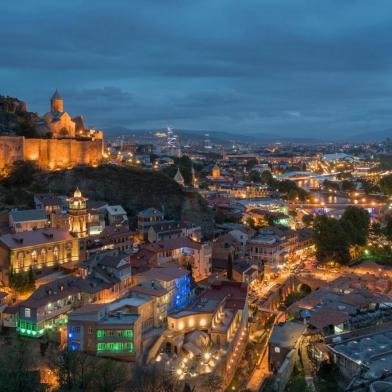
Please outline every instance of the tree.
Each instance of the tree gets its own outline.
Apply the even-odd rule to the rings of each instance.
[[[253,170],[251,169],[259,162],[255,159],[249,159],[246,163],[246,167],[247,171]]]
[[[379,186],[374,184],[370,181],[366,180],[362,179],[364,180],[361,180],[362,188],[363,190],[366,194],[375,193],[379,192],[380,190]]]
[[[299,199],[299,194],[297,190],[293,189],[292,189],[288,192],[287,196],[288,200],[292,201],[296,201],[295,200]]]
[[[59,354],[54,363],[55,370],[57,371],[59,378],[60,391],[85,391],[91,386],[94,380],[95,373],[96,359],[78,351],[74,351],[67,348],[59,352]]]
[[[223,378],[213,373],[211,373],[207,375],[206,379],[202,382],[202,386],[206,391],[211,392],[215,392],[221,390],[221,389],[223,385]]]
[[[195,387],[191,388],[189,384],[187,383],[185,383],[184,388],[182,392],[193,392],[195,391]]]
[[[250,182],[259,183],[261,182],[261,174],[256,170],[252,170],[249,174],[248,178]]]
[[[174,160],[174,164],[171,166],[165,169],[164,171],[169,177],[173,178],[175,175],[177,171],[177,169],[179,169],[184,179],[186,185],[191,185],[192,183],[192,162],[191,160],[188,156],[184,155],[180,158],[175,158]]]
[[[35,277],[33,272],[32,267],[30,267],[27,276],[27,289],[28,291],[32,291],[35,290]]]
[[[2,180],[3,186],[11,188],[28,187],[32,183],[34,176],[39,170],[37,166],[34,162],[28,161],[15,161],[11,167],[9,174],[6,178]]]
[[[263,183],[270,186],[274,183],[274,179],[270,171],[268,170],[266,170],[262,172],[260,179],[261,183]]]
[[[176,392],[181,387],[182,383],[177,380],[174,375],[170,374],[166,372],[160,368],[154,365],[150,365],[146,366],[137,365],[134,370],[132,380],[132,389],[129,391],[136,392]]]
[[[392,174],[385,176],[380,180],[379,185],[382,192],[387,195],[392,195]]]
[[[389,240],[392,240],[392,216],[390,216],[387,218],[387,222],[384,230],[385,234]]]
[[[339,184],[336,182],[325,179],[323,182],[323,187],[327,189],[338,190],[339,190]]]
[[[304,214],[302,218],[302,222],[303,222],[305,226],[310,227],[312,224],[314,220],[314,216],[311,214]]]
[[[343,182],[342,180],[342,190],[345,191],[354,191],[355,189],[355,184],[352,182],[348,180],[344,180]]]
[[[257,228],[256,227],[255,221],[252,217],[248,217],[246,220],[246,222],[247,226],[253,229]]]
[[[35,279],[34,274],[31,267],[26,273],[25,271],[17,273],[18,274],[14,273],[13,269],[11,267],[9,274],[9,287],[19,294],[22,294],[33,291],[35,288]]]
[[[292,210],[288,212],[288,215],[291,217],[296,218],[298,214],[296,210]]]
[[[124,385],[128,378],[128,371],[126,365],[119,363],[109,359],[101,359],[98,363],[95,369],[94,386],[94,391],[101,392],[115,392],[119,388]]]
[[[44,387],[40,383],[39,373],[32,370],[35,366],[35,359],[27,341],[18,340],[9,345],[3,343],[0,353],[0,391],[5,392],[44,392]]]
[[[315,232],[314,236],[316,247],[316,256],[321,261],[328,261],[333,260],[341,264],[347,263],[350,259],[349,247],[350,241],[345,230],[342,225],[338,220],[324,216],[320,216],[315,218],[314,228]]]
[[[354,206],[349,206],[345,211],[342,216],[340,221],[348,236],[351,245],[355,246],[356,245],[362,246],[366,245],[368,237],[369,232],[370,218],[368,211],[362,208]]]

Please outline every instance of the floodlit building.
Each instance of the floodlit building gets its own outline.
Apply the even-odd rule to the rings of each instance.
[[[158,242],[153,244],[149,244],[146,248],[156,253],[156,259],[158,266],[168,262],[174,262],[182,267],[192,271],[192,276],[195,281],[199,281],[205,279],[211,274],[212,266],[212,253],[211,244],[207,242],[203,243],[196,242],[186,237],[182,237]]]
[[[45,271],[53,270],[54,268],[66,263],[79,260],[79,243],[78,239],[72,236],[67,229],[62,229],[47,228],[13,234],[5,234],[0,237],[0,250],[1,280],[7,284],[8,282],[8,273],[12,269],[13,273],[26,272],[31,268],[35,274],[39,274]]]
[[[124,306],[123,301],[119,303],[113,303],[108,305],[102,304],[88,304],[72,312],[69,317],[68,334],[68,347],[73,350],[82,351],[99,356],[107,357],[122,358],[128,360],[137,360],[141,354],[141,341],[142,323],[141,318],[138,313],[134,313],[132,309],[128,309]]]
[[[135,276],[135,282],[137,286],[144,288],[149,288],[156,289],[163,296],[162,311],[162,319],[166,318],[167,314],[175,310],[185,308],[190,302],[192,297],[191,274],[189,270],[180,267],[173,263],[166,263],[152,268]],[[134,291],[135,287],[131,289]]]
[[[138,233],[142,239],[146,239],[147,237],[148,231],[151,225],[164,220],[164,214],[160,211],[154,208],[149,208],[147,209],[139,212],[137,217],[138,221]]]
[[[203,374],[215,371],[223,378],[225,383],[229,382],[233,376],[236,368],[236,362],[240,359],[247,342],[248,304],[248,285],[239,282],[217,281],[211,287],[201,294],[193,304],[182,310],[168,316],[168,329],[160,342],[160,350],[154,361],[160,362],[165,358],[165,366],[175,366],[181,370],[177,372],[181,379],[193,378]]]
[[[16,233],[40,229],[44,228],[48,226],[48,220],[44,209],[32,209],[30,210],[12,210],[9,214],[9,225],[12,231]]]

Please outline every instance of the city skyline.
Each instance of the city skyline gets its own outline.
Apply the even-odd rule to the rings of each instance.
[[[273,134],[286,137],[338,138],[388,130],[392,119],[390,112],[391,81],[389,75],[392,57],[388,49],[391,39],[389,28],[391,18],[385,10],[392,6],[384,0],[377,8],[366,2],[353,3],[337,1],[309,3],[304,1],[275,3],[271,1],[239,3],[234,1],[202,2],[157,1],[124,3],[115,1],[109,9],[106,2],[97,1],[91,6],[81,2],[74,7],[60,3],[37,1],[33,6],[27,2],[0,5],[0,31],[3,37],[2,60],[0,67],[1,94],[15,96],[28,102],[29,110],[45,113],[48,109],[48,98],[57,86],[65,100],[65,110],[74,113],[85,113],[88,125],[103,129],[121,126],[133,129],[164,128],[168,123],[177,129],[200,129],[211,132],[222,131],[234,133]]]

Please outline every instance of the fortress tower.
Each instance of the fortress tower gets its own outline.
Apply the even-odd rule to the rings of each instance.
[[[59,93],[57,89],[56,90],[52,97],[51,98],[51,112],[54,113],[62,113],[64,110],[64,104],[63,99]]]

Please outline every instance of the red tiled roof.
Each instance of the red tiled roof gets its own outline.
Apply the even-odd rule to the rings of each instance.
[[[309,324],[315,327],[320,330],[330,325],[335,326],[349,320],[350,316],[345,312],[336,309],[324,308],[313,313],[309,320]]]
[[[186,237],[180,237],[182,238],[178,238],[165,240],[147,245],[146,248],[147,249],[151,251],[156,252],[168,251],[186,247],[193,249],[201,249],[202,245],[202,244],[195,242],[190,239]]]

